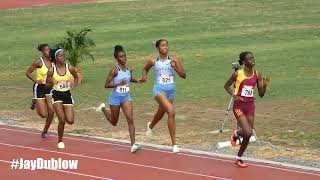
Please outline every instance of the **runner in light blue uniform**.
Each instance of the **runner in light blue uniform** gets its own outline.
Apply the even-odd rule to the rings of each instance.
[[[109,105],[119,106],[123,104],[123,103],[127,101],[131,101],[130,89],[129,84],[130,86],[131,74],[131,73],[128,67],[127,66],[125,71],[121,70],[119,66],[117,65],[115,69],[117,70],[117,75],[113,78],[112,82],[115,84],[120,84],[121,82],[125,82],[126,84],[122,86],[113,87],[112,90],[112,91],[108,99]]]
[[[109,73],[105,83],[105,88],[112,88],[112,91],[108,99],[108,102],[110,106],[110,110],[106,108],[105,103],[100,104],[96,109],[96,111],[102,111],[110,124],[116,126],[118,122],[119,117],[120,109],[121,108],[127,120],[130,137],[132,147],[131,148],[131,152],[133,153],[141,149],[141,146],[135,142],[135,128],[133,120],[133,106],[131,101],[130,88],[130,82],[134,83],[138,83],[141,81],[132,78],[132,73],[126,65],[127,59],[126,54],[122,46],[116,44],[114,52],[114,57],[118,63],[116,67],[112,69]]]
[[[155,45],[159,53],[159,57],[155,59],[153,58],[148,61],[143,70],[142,75],[140,82],[147,82],[147,75],[150,69],[154,66],[155,68],[155,82],[153,90],[153,95],[158,104],[158,108],[151,122],[147,122],[147,129],[146,136],[152,136],[152,130],[154,127],[163,117],[166,113],[168,116],[168,128],[170,133],[172,144],[172,152],[177,153],[180,151],[178,146],[176,144],[176,135],[175,112],[173,103],[176,93],[176,88],[175,75],[178,74],[181,78],[186,79],[186,74],[182,65],[181,61],[177,58],[173,56],[168,56],[168,52],[169,48],[168,41],[164,39],[159,39]]]
[[[169,100],[173,100],[175,97],[176,93],[176,89],[175,76],[176,72],[173,68],[172,69],[170,56],[168,56],[166,60],[164,62],[157,58],[155,62],[155,84],[153,90],[153,96],[155,97],[160,93],[164,93],[167,97]]]

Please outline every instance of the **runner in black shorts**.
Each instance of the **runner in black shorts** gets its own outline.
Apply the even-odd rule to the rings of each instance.
[[[55,60],[55,62],[48,72],[47,79],[47,85],[53,84],[53,90],[51,91],[52,97],[52,101],[54,109],[57,115],[59,120],[58,129],[58,134],[59,138],[57,146],[58,149],[64,149],[65,147],[63,140],[64,127],[66,122],[70,125],[74,123],[74,113],[73,106],[74,102],[70,90],[75,88],[78,81],[78,77],[73,67],[69,65],[65,62],[65,54],[63,49],[56,49],[58,50],[53,50],[51,54],[54,56],[50,57]],[[74,82],[72,85],[71,82],[72,78],[74,78]]]
[[[42,57],[36,59],[27,70],[26,75],[28,78],[34,82],[33,89],[33,103],[40,117],[45,118],[46,118],[46,122],[42,134],[41,132],[41,137],[45,138],[48,135],[47,132],[50,126],[53,119],[54,113],[53,107],[51,101],[51,96],[50,94],[51,88],[47,86],[45,86],[48,69],[52,67],[52,62],[51,62],[49,53],[50,51],[48,44],[41,44],[38,46],[38,50],[42,52]],[[35,78],[32,74],[36,69],[36,76]]]

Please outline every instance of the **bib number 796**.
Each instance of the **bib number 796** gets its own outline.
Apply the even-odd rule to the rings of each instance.
[[[254,90],[252,86],[244,86],[241,93],[241,96],[246,97],[253,97],[254,95]]]

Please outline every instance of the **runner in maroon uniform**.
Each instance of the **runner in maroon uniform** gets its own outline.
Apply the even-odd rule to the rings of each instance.
[[[247,165],[243,163],[242,156],[248,144],[253,132],[254,118],[255,109],[254,98],[254,90],[257,84],[258,92],[259,96],[263,97],[266,91],[266,88],[270,80],[269,76],[261,77],[254,68],[255,62],[252,52],[242,52],[239,56],[240,59],[239,62],[242,66],[243,63],[245,67],[233,73],[232,75],[226,83],[224,87],[229,94],[234,97],[233,111],[240,127],[240,130],[232,129],[231,142],[232,146],[236,146],[236,141],[239,137],[243,138],[236,160],[235,164],[241,167],[247,167]],[[233,93],[231,87],[234,82],[235,84],[235,90]]]

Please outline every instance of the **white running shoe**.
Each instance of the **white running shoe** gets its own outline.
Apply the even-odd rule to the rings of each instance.
[[[148,122],[147,125],[146,137],[147,135],[148,137],[152,136],[152,129],[150,127],[151,122]]]
[[[57,145],[57,148],[60,149],[64,149],[65,148],[65,144],[63,142],[59,142]]]
[[[141,145],[136,143],[134,143],[131,148],[131,153],[134,153],[140,150],[141,149]]]
[[[173,153],[179,153],[180,151],[179,147],[177,146],[179,145],[173,145],[172,149]]]
[[[105,103],[102,103],[96,108],[96,112],[101,112],[102,110],[102,108],[106,107]]]

